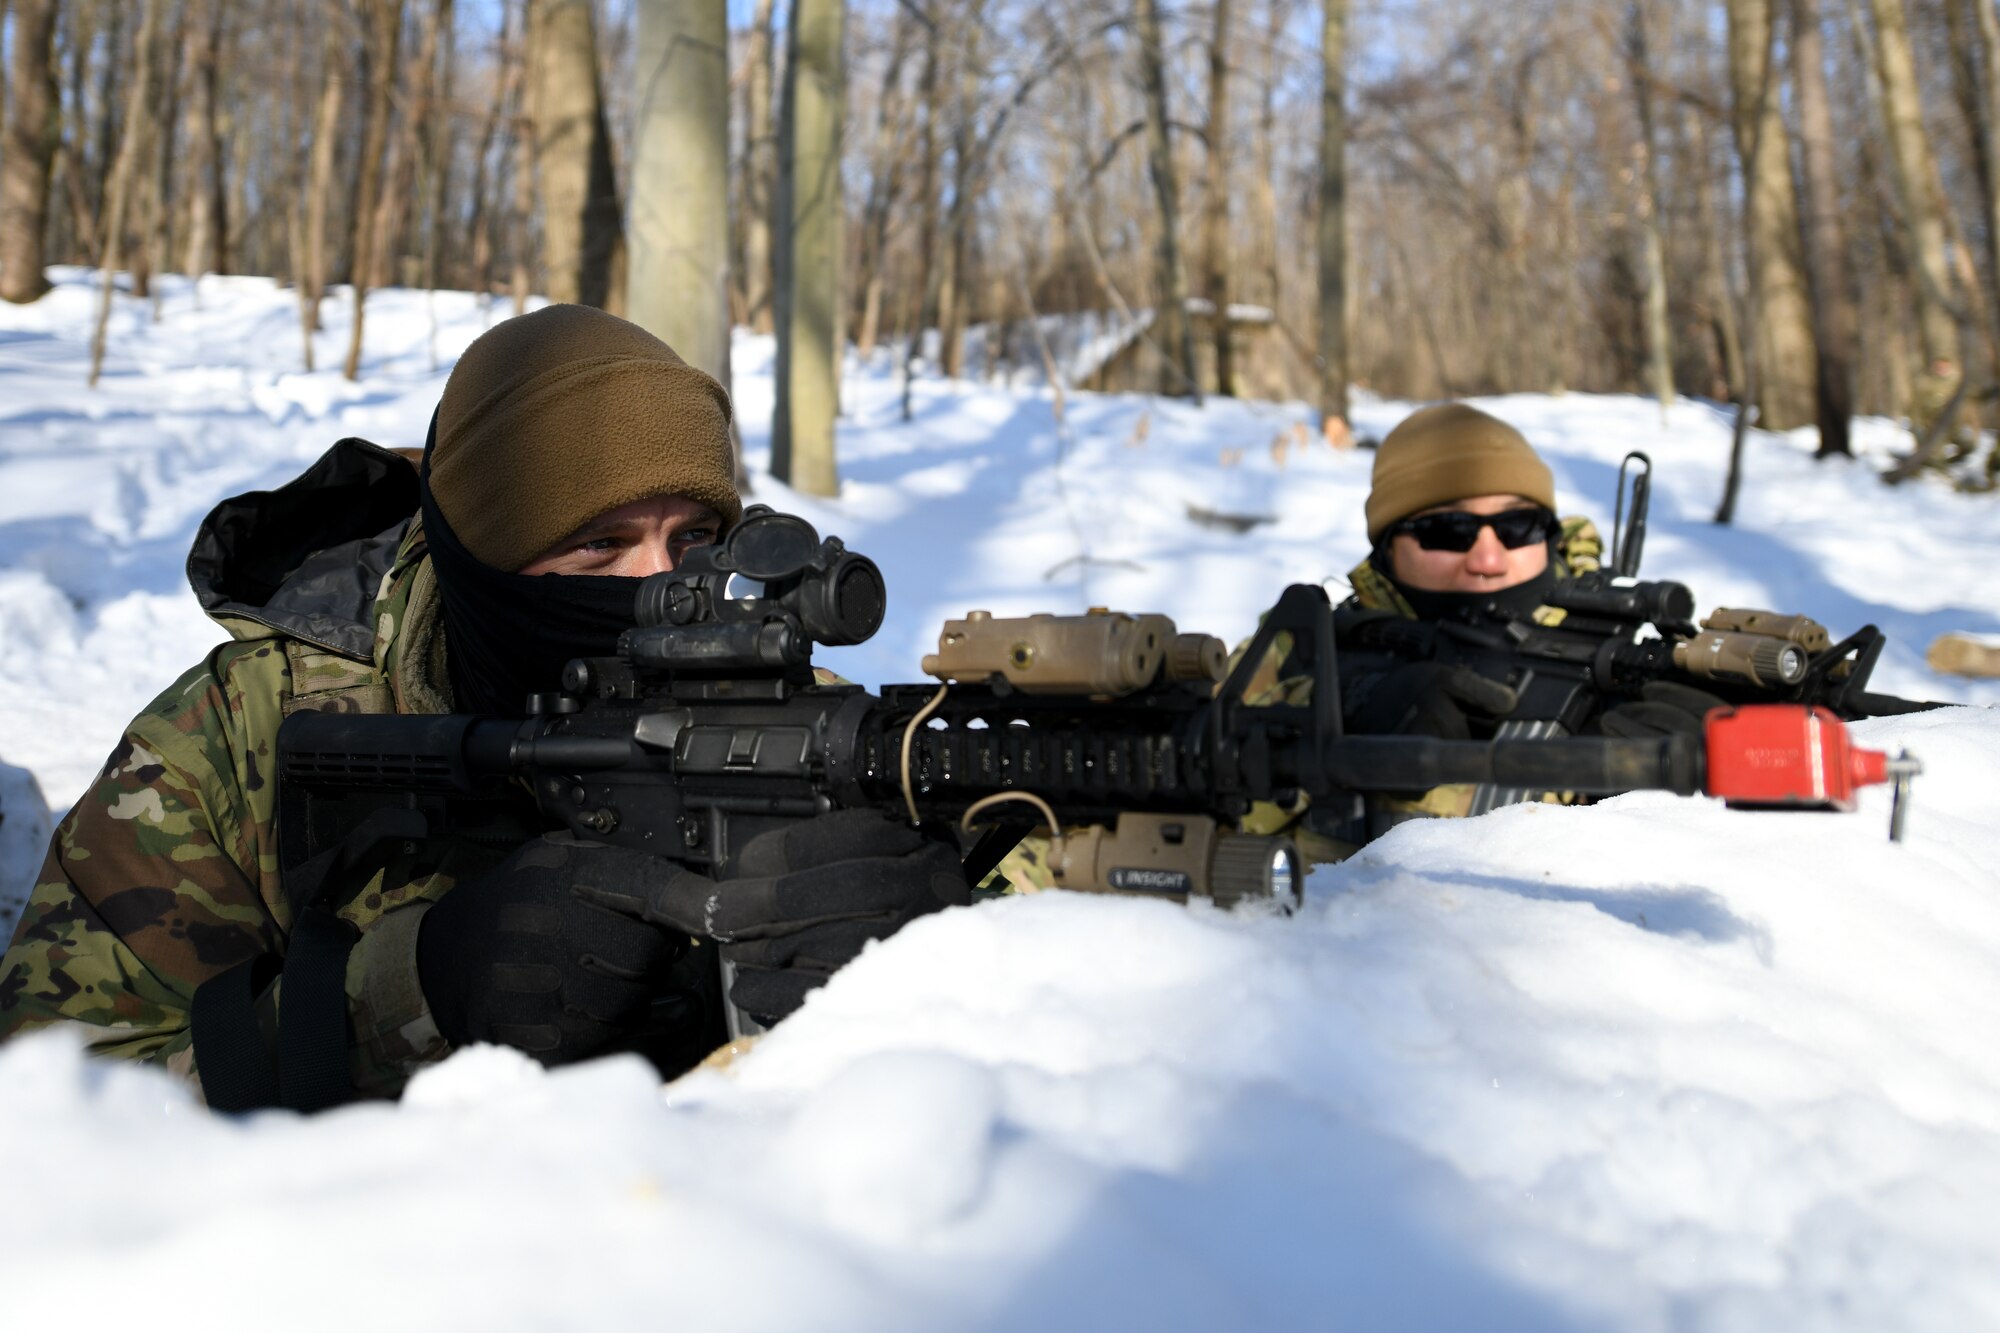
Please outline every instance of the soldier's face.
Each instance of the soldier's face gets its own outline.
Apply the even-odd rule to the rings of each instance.
[[[1413,535],[1399,534],[1392,538],[1390,550],[1393,576],[1407,587],[1428,592],[1497,592],[1536,577],[1548,567],[1548,547],[1543,540],[1512,549],[1503,544],[1491,526],[1482,526],[1471,548],[1463,552],[1424,548]],[[1458,511],[1480,515],[1494,515],[1516,509],[1537,507],[1534,502],[1516,495],[1486,495],[1435,507],[1419,513]]]
[[[689,549],[714,542],[720,530],[721,518],[711,507],[681,496],[660,496],[627,503],[590,520],[518,571],[525,575],[560,574],[640,577],[673,570]]]

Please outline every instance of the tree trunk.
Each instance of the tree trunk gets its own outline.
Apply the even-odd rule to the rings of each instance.
[[[1794,69],[1794,99],[1799,117],[1802,173],[1807,203],[1804,236],[1817,346],[1817,416],[1820,441],[1817,456],[1851,456],[1850,421],[1853,411],[1853,351],[1858,326],[1839,191],[1838,164],[1826,74],[1819,0],[1792,0],[1793,26],[1791,45]]]
[[[531,0],[529,85],[542,199],[543,257],[549,299],[612,308],[612,275],[623,245],[617,196],[599,82],[594,20],[590,0]]]
[[[793,0],[779,137],[774,318],[777,331],[776,399],[772,436],[772,473],[804,493],[829,496],[838,493],[834,435],[840,355],[838,322],[843,204],[840,153],[844,82],[842,37],[844,0]]]
[[[227,215],[224,160],[217,125],[218,60],[223,26],[228,10],[225,0],[206,0],[207,14],[194,16],[189,27],[187,60],[192,94],[189,105],[189,220],[185,267],[192,279],[206,272],[225,273],[228,268],[226,249]]]
[[[1261,84],[1261,104],[1255,155],[1256,182],[1253,194],[1256,216],[1257,270],[1265,287],[1257,299],[1267,302],[1276,314],[1282,282],[1280,275],[1276,178],[1277,97],[1280,69],[1278,50],[1289,8],[1285,0],[1270,0]]]
[[[1627,14],[1627,54],[1632,73],[1638,136],[1635,152],[1636,215],[1641,234],[1645,335],[1648,387],[1660,404],[1663,421],[1675,394],[1664,241],[1661,222],[1647,35],[1647,8],[1645,0],[1635,0]]]
[[[135,248],[132,263],[134,296],[152,297],[155,322],[160,318],[159,297],[151,285],[152,274],[165,271],[171,261],[170,220],[170,190],[174,168],[179,160],[177,133],[180,122],[179,98],[184,64],[184,38],[188,16],[185,8],[175,7],[173,28],[164,38],[164,46],[157,57],[163,64],[147,131],[146,155],[151,161],[141,199],[140,245]]]
[[[138,176],[145,120],[150,112],[152,64],[157,38],[161,0],[144,0],[135,49],[133,82],[127,99],[117,159],[106,185],[106,201],[103,215],[99,302],[92,342],[89,386],[94,388],[100,379],[116,273],[123,258],[123,239],[128,203]]]
[[[1978,85],[1985,96],[1977,104],[1977,135],[1984,148],[1984,220],[1989,249],[1990,308],[2000,322],[2000,14],[1989,0],[1961,0],[1974,11],[1983,78]],[[1996,353],[2000,353],[2000,342],[1996,342]]]
[[[308,132],[308,109],[314,92],[305,53],[308,47],[306,15],[295,8],[289,17],[289,38],[294,55],[289,72],[289,95],[281,140],[284,147],[282,182],[286,199],[287,263],[299,310],[305,369],[310,373],[313,367],[312,320],[309,308],[310,282],[308,276],[306,206],[308,169],[298,150]]]
[[[337,24],[329,29],[324,49],[324,74],[312,130],[311,165],[305,209],[305,267],[300,279],[302,309],[306,338],[306,370],[313,369],[311,336],[321,328],[320,307],[329,277],[327,245],[328,207],[331,194],[344,95],[344,70],[350,50],[339,40]]]
[[[35,300],[49,289],[44,273],[51,165],[59,131],[59,92],[54,73],[54,38],[58,8],[56,0],[15,0],[8,110],[4,142],[0,147],[0,298],[17,304]]]
[[[1900,202],[1908,249],[1916,270],[1916,306],[1919,335],[1925,364],[1953,381],[1962,373],[1957,320],[1950,304],[1952,290],[1944,223],[1937,206],[1938,170],[1922,120],[1922,106],[1902,0],[1871,0],[1877,29],[1874,55],[1882,89],[1882,106],[1893,179]]]
[[[433,86],[440,22],[449,16],[445,4],[432,5],[420,29],[418,47],[399,74],[401,113],[382,173],[386,186],[377,203],[373,244],[375,285],[403,285],[401,258],[408,245],[410,201],[421,198],[417,176],[421,137],[431,120],[443,118],[434,100]]]
[[[903,158],[901,148],[902,72],[909,48],[910,24],[907,11],[898,11],[890,58],[885,70],[877,105],[877,120],[869,198],[864,212],[861,256],[863,305],[856,341],[857,356],[865,362],[873,353],[880,330],[890,216],[899,193]]]
[[[344,374],[351,381],[359,378],[364,332],[364,308],[369,275],[374,263],[373,245],[376,231],[376,208],[380,187],[402,23],[403,0],[370,0],[364,62],[368,99],[356,176],[351,248],[352,321]]]
[[[1216,392],[1223,396],[1235,396],[1231,327],[1228,314],[1231,297],[1229,239],[1229,175],[1227,167],[1230,126],[1228,95],[1228,55],[1230,0],[1216,0],[1213,31],[1209,47],[1209,107],[1204,232],[1204,292],[1213,307],[1212,322],[1216,371]]]
[[[922,353],[924,333],[936,311],[940,285],[936,255],[939,208],[937,194],[938,154],[936,128],[941,109],[938,81],[938,54],[942,38],[934,21],[927,26],[924,64],[919,85],[922,119],[919,135],[918,231],[915,316],[905,331],[901,403],[901,418],[907,422],[913,417],[912,389],[916,363]]]
[[[513,313],[517,316],[524,312],[532,281],[533,227],[536,169],[536,141],[529,48],[533,0],[521,0],[516,40],[512,49],[516,73],[517,98],[511,123],[515,150],[509,220],[510,280],[509,284]]]
[[[1740,404],[1745,391],[1745,369],[1741,335],[1721,241],[1721,228],[1713,202],[1712,161],[1700,110],[1690,105],[1683,110],[1684,136],[1692,163],[1696,209],[1696,224],[1703,248],[1702,303],[1709,311],[1709,322],[1714,332],[1727,398]]]
[[[503,32],[500,54],[500,86],[483,119],[473,160],[473,176],[469,191],[472,211],[468,219],[464,239],[472,287],[485,301],[491,290],[494,247],[494,216],[498,209],[495,194],[505,172],[493,172],[488,166],[506,109],[518,93],[519,65],[512,55],[508,36]]]
[[[746,177],[744,187],[744,286],[749,325],[759,334],[772,330],[772,237],[777,145],[772,123],[772,90],[775,49],[773,37],[773,0],[757,0],[745,84]]]
[[[1178,191],[1169,138],[1162,35],[1156,0],[1138,0],[1136,15],[1141,81],[1144,95],[1148,168],[1158,215],[1157,290],[1155,321],[1166,366],[1159,391],[1166,394],[1185,393],[1200,404],[1201,390],[1188,323],[1187,284],[1180,251]]]
[[[1761,425],[1768,429],[1789,429],[1816,419],[1816,357],[1804,271],[1799,257],[1800,231],[1785,131],[1779,112],[1778,84],[1773,64],[1773,19],[1768,0],[1727,0],[1734,132],[1745,176],[1745,216],[1751,284],[1750,337],[1754,345]]]
[[[672,346],[685,360],[729,386],[730,344],[727,204],[729,91],[727,6],[724,0],[645,0],[638,9],[636,71],[638,116],[633,147],[628,310],[632,319]]]
[[[102,219],[107,211],[110,181],[118,151],[122,108],[119,78],[125,64],[118,57],[121,50],[127,6],[123,3],[110,3],[104,43],[105,55],[99,75],[96,101],[98,122],[89,193],[92,214]],[[100,266],[102,262],[102,247],[109,241],[100,225]]]
[[[1993,83],[2000,75],[2000,14],[1988,0],[1947,0],[1946,10],[1954,76],[1954,89],[1967,130],[1979,196],[1978,211],[1986,233],[1989,281],[1982,285],[1975,276],[1967,282],[1968,292],[1979,292],[1987,320],[1987,334],[1996,356],[2000,356],[2000,228],[2000,162],[2000,90]],[[2000,374],[2000,363],[1991,372]]]
[[[974,0],[962,17],[958,73],[957,104],[953,129],[952,201],[947,213],[948,244],[940,276],[937,308],[940,342],[940,365],[946,377],[957,378],[963,373],[962,331],[965,327],[972,283],[970,240],[975,213],[973,161],[977,151],[980,43],[985,0]]]
[[[1319,274],[1319,403],[1324,431],[1347,424],[1349,388],[1349,352],[1346,328],[1346,119],[1344,107],[1348,0],[1323,0],[1321,127],[1318,238]]]
[[[448,209],[450,204],[455,116],[456,35],[453,0],[436,0],[440,61],[433,85],[433,103],[436,109],[423,141],[424,159],[423,175],[429,184],[428,213],[422,256],[422,283],[427,292],[437,289],[444,247]]]

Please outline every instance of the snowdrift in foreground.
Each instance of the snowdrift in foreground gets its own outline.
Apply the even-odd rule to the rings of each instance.
[[[867,953],[730,1072],[698,1074],[662,1092],[638,1063],[616,1059],[549,1075],[499,1048],[471,1049],[418,1079],[401,1106],[220,1121],[152,1070],[86,1064],[60,1034],[0,1049],[0,1174],[17,1206],[0,1213],[0,1289],[21,1328],[74,1316],[80,1292],[103,1325],[246,1327],[281,1311],[285,1327],[1099,1328],[1972,1328],[2000,1321],[2000,1070],[1991,1053],[2000,1018],[2000,715],[1963,708],[1863,726],[1867,744],[1914,749],[1926,762],[1908,844],[1891,846],[1879,791],[1854,816],[1758,814],[1641,795],[1586,809],[1515,807],[1481,819],[1405,826],[1352,862],[1315,873],[1304,912],[1291,920],[1060,893],[1008,900],[931,917]]]
[[[154,1070],[86,1063],[61,1033],[0,1047],[0,1300],[9,1329],[94,1323],[173,1328],[968,1328],[1859,1329],[2000,1327],[2000,1060],[2000,712],[1963,708],[1863,726],[1864,742],[1923,757],[1909,844],[1890,847],[1881,792],[1857,815],[1750,815],[1660,796],[1405,827],[1350,863],[1318,872],[1292,920],[1057,894],[932,917],[866,955],[734,1069],[661,1089],[637,1063],[610,1061],[551,1075],[493,1047],[467,1051],[418,1080],[401,1106],[218,1120]],[[121,301],[102,387],[88,392],[89,275],[59,270],[53,294],[0,320],[0,762],[0,914],[31,868],[39,789],[59,811],[77,797],[128,717],[217,640],[181,576],[193,525],[222,497],[287,481],[342,434],[416,446],[456,354],[503,311],[463,294],[371,293],[364,382],[299,371],[294,297],[260,279],[161,280],[161,314]],[[1060,422],[1047,392],[920,377],[907,424],[888,359],[847,367],[838,500],[805,500],[767,476],[771,341],[738,337],[734,393],[759,500],[802,513],[882,564],[893,598],[882,633],[825,661],[864,683],[909,679],[945,616],[1124,607],[1239,639],[1286,582],[1337,578],[1362,551],[1369,455],[1272,448],[1308,415],[1295,405],[1070,395]],[[1853,464],[1813,464],[1810,435],[1753,434],[1738,527],[1709,524],[1729,449],[1728,415],[1703,402],[1521,395],[1486,404],[1523,428],[1553,466],[1563,509],[1607,518],[1618,458],[1641,447],[1659,464],[1647,574],[1690,582],[1702,603],[1801,610],[1843,634],[1873,620],[1892,635],[1878,687],[1921,697],[2000,704],[2000,685],[1934,676],[1921,653],[1939,631],[2000,635],[2000,509],[1928,481],[1886,492],[1874,475],[1908,433],[1861,420]],[[319,364],[335,365],[347,339],[345,302],[328,302]],[[1363,401],[1357,425],[1380,435],[1408,405]],[[1247,534],[1203,523],[1198,510],[1255,520]]]

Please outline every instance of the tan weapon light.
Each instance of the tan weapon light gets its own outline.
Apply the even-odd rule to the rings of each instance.
[[[1808,661],[1806,651],[1797,644],[1765,634],[1721,631],[1705,629],[1691,639],[1673,645],[1674,665],[1698,677],[1726,680],[1744,680],[1761,687],[1789,686],[1804,678]]]
[[[1197,815],[1120,814],[1114,831],[1099,824],[1071,831],[1050,844],[1048,864],[1055,886],[1090,892],[1150,893],[1179,900],[1205,897],[1224,909],[1249,899],[1267,899],[1290,911],[1301,901],[1303,875],[1298,851],[1291,839],[1236,834],[1219,828],[1215,820]]]
[[[1146,687],[1163,675],[1167,681],[1213,682],[1222,678],[1227,650],[1215,636],[1178,633],[1171,618],[1161,615],[1133,615],[1094,609],[1086,615],[995,618],[987,611],[971,611],[965,618],[945,622],[937,652],[923,657],[923,671],[944,681],[983,682],[999,677],[1015,689],[1034,694],[1124,695]]]

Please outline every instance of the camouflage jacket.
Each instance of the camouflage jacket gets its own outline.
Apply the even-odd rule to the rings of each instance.
[[[88,792],[61,823],[0,970],[0,1037],[66,1022],[80,1028],[94,1053],[158,1062],[199,1083],[190,1025],[191,1000],[201,983],[251,956],[284,953],[293,912],[281,887],[275,833],[274,741],[282,718],[301,710],[440,712],[450,709],[438,601],[416,513],[418,480],[406,457],[348,438],[287,486],[223,502],[204,523],[188,561],[188,574],[202,605],[233,636],[166,689],[131,722]],[[348,962],[352,1082],[365,1095],[394,1095],[413,1068],[446,1052],[417,982],[414,940],[427,903],[493,854],[413,843],[346,901],[339,913],[362,932]],[[274,1033],[282,995],[276,985],[258,1002],[267,1036]]]

